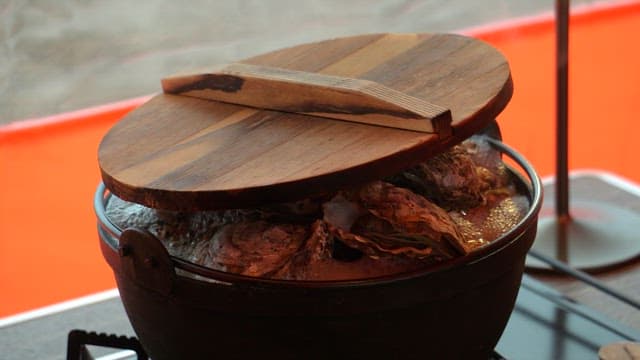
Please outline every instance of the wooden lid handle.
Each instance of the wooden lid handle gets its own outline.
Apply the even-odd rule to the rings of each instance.
[[[448,109],[408,95],[372,81],[278,68],[237,63],[233,63],[208,73],[168,77],[161,80],[164,93],[183,95],[264,109],[303,114],[381,126],[438,134],[442,137],[451,136],[451,113]]]

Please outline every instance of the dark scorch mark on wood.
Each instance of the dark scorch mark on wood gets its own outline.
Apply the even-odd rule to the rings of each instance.
[[[306,102],[294,107],[283,107],[282,111],[297,113],[316,113],[339,114],[361,115],[372,114],[388,115],[402,118],[413,119],[422,119],[422,116],[406,111],[396,111],[364,106],[348,106],[342,107],[330,104]]]
[[[171,93],[177,94],[195,90],[205,90],[209,89],[214,90],[218,90],[231,93],[240,91],[245,81],[243,78],[236,76],[224,74],[203,74],[199,80],[170,90]]]

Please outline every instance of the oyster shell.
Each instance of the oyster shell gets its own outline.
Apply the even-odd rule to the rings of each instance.
[[[324,205],[325,220],[331,225],[330,229],[346,244],[362,251],[370,256],[378,256],[384,253],[422,258],[433,256],[444,258],[450,258],[458,252],[467,253],[455,224],[447,212],[423,197],[407,189],[397,187],[382,181],[375,181],[349,193],[340,194]]]
[[[408,188],[416,193],[428,198],[445,209],[468,208],[476,207],[484,202],[484,193],[492,188],[501,186],[502,180],[500,175],[505,171],[498,164],[502,165],[499,152],[490,148],[488,143],[478,139],[477,142],[468,140],[411,168],[388,179],[394,185]]]
[[[238,220],[238,215],[227,212],[209,212],[187,213],[161,211],[125,201],[115,196],[111,196],[106,206],[106,216],[121,229],[136,228],[145,230],[160,239],[171,255],[186,259],[190,256],[197,244],[210,238],[221,225]]]
[[[302,246],[307,236],[307,230],[304,226],[291,224],[274,224],[264,221],[243,222],[226,225],[220,228],[210,240],[198,243],[195,250],[188,260],[192,262],[218,270],[226,271],[251,276],[269,276],[283,267]]]
[[[327,223],[321,220],[317,220],[311,226],[311,233],[301,249],[291,256],[286,264],[274,274],[273,278],[288,279],[300,279],[319,278],[318,274],[313,274],[324,264],[336,261],[332,258],[333,238],[328,230]]]

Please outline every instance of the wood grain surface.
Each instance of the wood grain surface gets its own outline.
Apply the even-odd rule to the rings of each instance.
[[[598,355],[600,360],[640,360],[640,343],[628,342],[617,342],[619,343],[610,344],[603,347],[599,350]]]
[[[453,135],[445,138],[436,135],[346,122],[303,115],[258,109],[162,93],[131,113],[111,129],[103,139],[99,149],[99,162],[104,182],[113,193],[127,200],[153,207],[183,211],[251,206],[265,202],[286,201],[312,195],[390,175],[421,161],[464,139],[483,128],[506,106],[513,91],[508,63],[500,53],[485,43],[471,38],[449,34],[374,34],[323,41],[276,51],[242,61],[243,63],[374,81],[395,90],[451,110]]]
[[[383,85],[367,80],[263,66],[237,63],[221,66],[208,72],[185,75],[176,75],[161,79],[162,87],[165,93],[190,96],[207,100],[217,101],[263,109],[302,114],[380,126],[438,134],[445,137],[451,135],[451,115],[450,110],[392,89]]]

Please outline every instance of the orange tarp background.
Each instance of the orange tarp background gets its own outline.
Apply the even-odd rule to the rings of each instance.
[[[603,8],[598,11],[584,11],[571,17],[569,72],[570,167],[604,169],[640,183],[640,171],[636,157],[637,152],[636,135],[640,130],[638,115],[640,110],[640,3],[636,2],[621,6]],[[498,119],[503,131],[504,140],[524,154],[542,176],[554,174],[555,128],[555,25],[552,21],[543,21],[485,34],[480,36],[500,49],[510,61],[515,89],[513,99]]]
[[[6,316],[115,287],[111,271],[100,254],[92,205],[93,192],[100,179],[96,160],[97,145],[107,129],[127,112],[141,103],[141,98],[130,101],[0,128],[0,317]],[[640,2],[580,12],[572,16],[570,45],[570,168],[598,168],[613,172],[640,183],[640,171],[636,159],[636,134],[640,129],[636,118],[640,99]],[[474,33],[498,47],[510,61],[515,87],[514,97],[499,119],[505,141],[525,155],[543,176],[554,174],[554,98],[554,26],[551,17]]]

